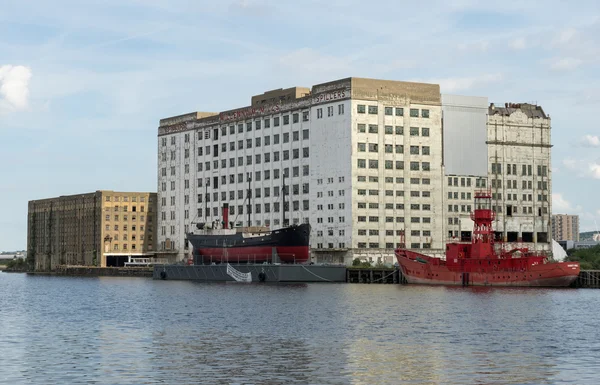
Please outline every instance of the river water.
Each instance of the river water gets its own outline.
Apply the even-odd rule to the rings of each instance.
[[[161,281],[139,278],[83,278],[36,276],[0,273],[0,384],[13,384],[600,384],[600,290],[570,289],[489,289],[350,284],[308,284],[284,285]]]

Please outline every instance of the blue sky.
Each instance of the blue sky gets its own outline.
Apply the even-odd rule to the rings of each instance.
[[[218,111],[249,105],[250,96],[273,88],[303,86],[350,76],[434,82],[441,83],[442,92],[489,97],[490,102],[537,102],[552,116],[553,129],[554,212],[580,213],[583,230],[594,230],[600,222],[600,126],[594,113],[600,109],[600,2],[581,0],[574,5],[558,0],[539,2],[482,2],[466,0],[405,2],[395,1],[262,1],[256,0],[212,1],[154,0],[22,1],[4,0],[0,8],[0,250],[25,249],[27,200],[103,189],[156,191],[156,134],[159,119],[193,111]]]

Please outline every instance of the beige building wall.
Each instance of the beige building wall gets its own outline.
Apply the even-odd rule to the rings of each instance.
[[[29,201],[28,206],[28,232],[27,236],[28,256],[36,271],[51,271],[60,265],[106,266],[106,255],[115,254],[115,251],[122,255],[150,254],[155,250],[156,230],[156,193],[137,193],[105,191],[97,191],[92,193],[81,194]],[[127,243],[127,249],[123,248]],[[117,206],[118,212],[114,211]],[[119,217],[116,221],[115,215]]]
[[[156,229],[156,204],[157,200],[156,193],[140,192],[125,192],[101,191],[101,234],[100,238],[102,242],[100,261],[100,266],[104,267],[108,265],[115,262],[115,257],[123,258],[128,256],[139,257],[151,254],[155,251]]]
[[[552,217],[552,238],[557,241],[564,241],[569,240],[577,242],[580,240],[579,237],[580,230],[579,227],[579,219],[578,215],[554,214]]]

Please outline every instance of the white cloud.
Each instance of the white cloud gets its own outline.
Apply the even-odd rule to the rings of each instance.
[[[462,51],[468,51],[485,52],[487,51],[489,46],[489,42],[485,40],[480,41],[471,43],[461,43],[458,45],[458,49]]]
[[[582,144],[587,147],[600,147],[600,138],[599,136],[589,135],[585,135],[582,139]]]
[[[503,78],[501,74],[490,74],[471,77],[441,78],[443,79],[431,79],[424,81],[427,83],[440,84],[442,92],[450,93],[458,91],[463,91],[477,87],[500,82]]]
[[[564,198],[562,194],[560,193],[553,193],[552,196],[552,209],[553,213],[568,213],[573,212],[574,208],[570,202]]]
[[[0,103],[6,104],[13,109],[23,109],[28,106],[29,88],[29,84],[32,74],[30,68],[23,66],[4,65],[0,67]]]
[[[550,65],[550,69],[558,71],[566,71],[575,69],[582,64],[582,60],[577,58],[569,57],[562,58],[555,58],[551,60]]]
[[[592,178],[596,179],[600,179],[600,164],[598,163],[593,163],[589,164],[589,173]]]
[[[559,32],[559,34],[555,37],[554,42],[555,45],[564,45],[569,43],[577,36],[578,32],[573,28],[566,28]]]
[[[526,42],[525,38],[523,38],[521,37],[514,40],[509,43],[509,47],[512,49],[517,50],[521,50],[525,49],[527,45]]]
[[[564,160],[563,158],[562,164],[568,169],[569,169],[573,170],[578,168],[578,161],[572,158],[565,158]]]

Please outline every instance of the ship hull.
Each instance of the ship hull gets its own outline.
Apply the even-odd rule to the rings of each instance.
[[[396,254],[402,272],[408,283],[434,285],[475,286],[501,286],[524,287],[567,287],[578,277],[580,269],[579,264],[566,262],[550,263],[535,265],[524,271],[472,271],[468,272],[452,271],[442,264],[436,265],[432,263],[418,261],[406,256],[406,252]]]
[[[304,224],[272,231],[261,235],[248,237],[240,233],[228,235],[206,235],[188,234],[188,238],[194,249],[196,264],[224,263],[261,263],[273,261],[273,250],[275,250],[280,261],[284,263],[306,263],[309,259],[310,225]]]

